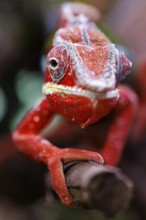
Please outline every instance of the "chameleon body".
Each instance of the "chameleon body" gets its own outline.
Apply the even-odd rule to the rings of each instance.
[[[23,119],[16,129],[13,134],[13,138],[19,150],[32,157],[45,163],[49,169],[53,187],[56,192],[63,203],[71,207],[75,206],[75,202],[66,185],[63,169],[63,165],[69,162],[79,160],[84,161],[88,160],[95,161],[100,164],[104,162],[107,164],[116,165],[119,160],[135,114],[137,106],[137,97],[129,88],[119,85],[120,81],[130,72],[131,63],[122,52],[118,50],[115,46],[96,26],[94,21],[97,20],[99,15],[95,8],[81,3],[64,3],[60,10],[60,21],[59,28],[56,32],[53,40],[51,50],[47,53],[45,76],[45,82],[43,86],[44,97],[39,104],[32,109]],[[82,128],[90,127],[91,124],[98,125],[100,119],[109,114],[110,118],[110,112],[113,112],[112,121],[104,138],[104,145],[98,150],[98,142],[96,151],[90,151],[82,149],[66,148],[61,149],[51,143],[40,135],[43,130],[53,119],[54,115],[59,114],[63,116],[68,121],[72,123],[77,124]],[[93,132],[96,133],[96,128]]]

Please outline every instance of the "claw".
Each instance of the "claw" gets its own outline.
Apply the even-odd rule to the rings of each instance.
[[[103,163],[103,159],[101,155],[95,152],[88,151],[84,150],[76,149],[58,149],[53,157],[49,159],[48,164],[51,179],[53,188],[58,195],[61,201],[66,205],[70,207],[75,207],[76,205],[73,198],[68,189],[65,178],[63,170],[63,166],[62,161],[65,163],[73,161],[94,161],[101,164]]]
[[[77,160],[87,161],[89,160],[94,161],[100,164],[103,164],[104,161],[102,157],[99,153],[90,151],[83,150],[77,149],[63,149],[61,153],[60,152],[60,156],[65,163],[73,161],[79,161]]]

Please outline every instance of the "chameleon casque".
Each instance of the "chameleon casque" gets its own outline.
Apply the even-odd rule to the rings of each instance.
[[[117,49],[113,43],[98,29],[93,21],[98,20],[98,11],[93,7],[80,3],[64,3],[60,10],[60,21],[59,28],[56,32],[53,41],[51,49],[47,55],[46,61],[45,80],[43,87],[44,99],[26,115],[13,133],[13,138],[19,150],[32,157],[43,162],[48,166],[53,188],[63,203],[71,207],[75,206],[74,200],[67,187],[63,170],[63,165],[72,161],[94,161],[100,164],[104,163],[112,165],[117,165],[130,130],[137,107],[137,97],[132,90],[125,86],[119,84],[122,79],[130,72],[131,63],[122,52]],[[112,112],[112,121],[104,138],[104,145],[100,147],[98,142],[96,143],[97,147],[92,151],[82,149],[72,148],[65,148],[61,149],[55,146],[46,139],[40,135],[44,128],[50,123],[56,114],[62,115],[67,121],[72,122],[68,125],[76,124],[80,125],[81,130],[91,126],[91,131],[99,133],[98,128],[96,131],[96,123],[98,126],[99,119],[110,116]],[[94,124],[93,128],[91,124]]]

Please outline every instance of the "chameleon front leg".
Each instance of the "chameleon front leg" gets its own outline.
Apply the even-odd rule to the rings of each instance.
[[[114,119],[111,126],[110,126],[107,137],[106,136],[105,144],[100,153],[103,157],[105,162],[106,163],[110,165],[117,165],[120,159],[126,140],[128,136],[137,111],[138,104],[137,100],[137,96],[128,88],[124,86],[120,86],[119,88],[120,92],[120,97],[116,107],[115,106],[114,113]]]
[[[67,187],[63,171],[63,164],[71,161],[84,160],[92,160],[102,164],[103,160],[102,158],[98,153],[87,151],[76,149],[60,149],[52,144],[47,140],[39,135],[40,133],[51,120],[54,114],[54,113],[46,97],[39,104],[26,115],[22,121],[15,130],[13,134],[13,138],[19,150],[32,157],[36,159],[44,162],[49,168],[52,184],[53,187],[63,203],[69,206],[75,206],[74,201]]]
[[[83,22],[83,20],[84,18],[86,23],[87,19],[89,19],[93,21],[97,21],[98,20],[100,16],[100,12],[98,10],[91,6],[86,4],[80,3],[72,3],[66,2],[68,3],[63,3],[60,10],[60,22],[59,26],[62,27],[66,26],[68,24],[76,22]]]

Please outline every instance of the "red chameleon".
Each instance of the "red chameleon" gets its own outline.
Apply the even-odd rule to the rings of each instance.
[[[63,170],[63,165],[72,161],[95,161],[100,164],[105,163],[105,164],[116,165],[120,158],[124,145],[129,133],[137,107],[137,98],[133,91],[119,83],[130,72],[131,63],[122,52],[118,50],[115,46],[96,26],[93,21],[98,19],[98,13],[93,7],[79,3],[64,3],[61,8],[60,13],[60,27],[56,33],[53,40],[52,47],[47,56],[46,62],[45,81],[43,88],[44,97],[39,104],[32,109],[24,118],[13,133],[13,138],[19,150],[32,157],[45,163],[49,168],[52,184],[54,189],[63,203],[71,207],[75,206],[74,201],[67,187]],[[70,148],[60,149],[41,136],[40,134],[47,125],[50,124],[56,114],[62,115],[67,121],[71,122],[70,127],[74,123],[80,126],[80,130],[87,129],[86,127],[89,126],[90,133],[98,134],[100,129],[98,126],[100,119],[106,116],[112,115],[112,121],[104,138],[104,143],[101,149],[97,141],[95,152],[82,149],[76,149]]]

